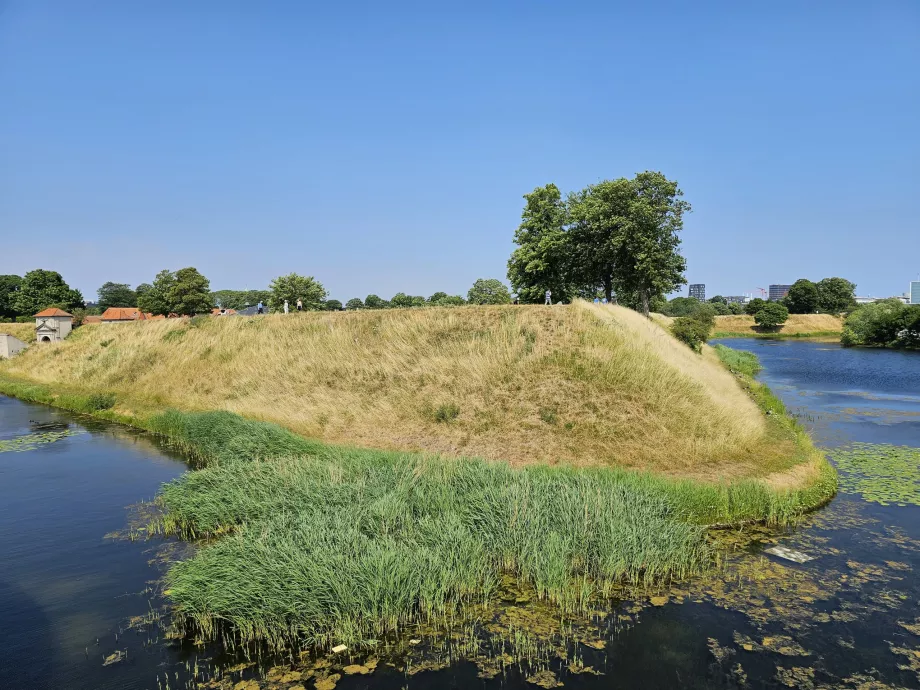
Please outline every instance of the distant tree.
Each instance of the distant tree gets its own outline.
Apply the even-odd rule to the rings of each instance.
[[[700,352],[703,344],[708,340],[715,322],[715,312],[714,305],[706,304],[700,304],[690,315],[677,317],[671,325],[671,331],[674,336],[686,344],[696,352]]]
[[[718,303],[725,304],[729,304],[726,298],[720,295],[717,295],[708,300],[709,302],[714,304]]]
[[[477,279],[469,290],[467,299],[470,304],[511,304],[511,298],[509,290],[502,282],[497,279]]]
[[[710,308],[714,309],[716,315],[728,315],[732,313],[729,306],[726,302],[711,302],[707,304]]]
[[[740,315],[745,314],[745,306],[742,304],[737,302],[733,302],[728,304],[729,313],[733,315]]]
[[[574,295],[571,272],[569,268],[570,248],[565,228],[567,214],[560,190],[555,184],[548,184],[524,195],[526,201],[521,222],[515,233],[514,242],[518,245],[508,261],[508,278],[520,301],[524,303],[543,303],[546,290],[551,290],[556,301],[569,301]]]
[[[840,342],[845,346],[897,346],[899,333],[904,329],[904,313],[909,308],[898,299],[885,299],[861,306],[847,316]]]
[[[174,281],[167,294],[167,298],[171,312],[183,315],[190,315],[210,313],[213,307],[210,296],[210,282],[195,267],[186,267],[175,272]]]
[[[697,309],[701,304],[699,300],[693,297],[676,297],[667,302],[662,312],[665,315],[674,317],[687,316]]]
[[[13,308],[19,316],[28,317],[51,306],[65,310],[72,310],[84,306],[82,294],[77,290],[70,288],[58,272],[38,269],[26,273],[13,299]]]
[[[385,309],[390,307],[390,303],[374,294],[369,294],[366,298],[364,302],[366,309]]]
[[[248,307],[257,305],[260,301],[264,304],[268,302],[271,294],[269,290],[220,290],[211,292],[211,301],[213,305],[226,309],[242,310]]]
[[[855,295],[856,285],[848,280],[839,277],[823,278],[816,284],[818,295],[818,307],[823,313],[836,314],[856,308]]]
[[[762,328],[769,329],[774,329],[784,324],[788,318],[789,312],[786,307],[776,302],[767,302],[754,316],[755,323]]]
[[[17,275],[0,275],[0,318],[11,319],[19,315],[14,306],[14,298],[21,285],[23,279]]]
[[[390,306],[394,308],[406,308],[414,306],[413,298],[405,293],[399,292],[390,299],[389,302]]]
[[[798,279],[790,288],[785,300],[785,305],[792,314],[811,314],[816,312],[818,308],[819,296],[817,285],[811,281],[806,279]]]
[[[428,303],[435,303],[444,298],[448,296],[446,292],[439,291],[432,294],[427,300]]]
[[[327,295],[324,287],[311,276],[302,276],[295,273],[275,278],[270,285],[271,295],[269,299],[269,305],[272,311],[282,311],[285,299],[289,302],[290,308],[294,308],[298,299],[302,299],[304,310],[323,310]]]
[[[175,274],[165,268],[156,275],[152,284],[144,284],[138,285],[136,292],[138,296],[138,307],[140,311],[157,315],[167,315],[172,312],[171,305],[170,291],[175,283]]]
[[[745,305],[745,313],[752,316],[761,310],[768,302],[760,298],[754,298]]]
[[[661,295],[656,295],[650,299],[649,307],[651,312],[658,313],[663,313],[663,311],[667,305],[667,301],[665,297]]]
[[[130,288],[130,285],[111,282],[106,282],[97,290],[97,306],[104,311],[110,307],[137,307],[137,295],[135,291]]]
[[[348,300],[345,306],[347,310],[356,310],[364,308],[364,302],[359,298],[353,298]]]
[[[341,311],[343,307],[342,303],[338,300],[330,299],[325,301],[325,311]]]
[[[467,300],[463,297],[459,295],[448,295],[436,301],[435,306],[461,306],[467,304]]]

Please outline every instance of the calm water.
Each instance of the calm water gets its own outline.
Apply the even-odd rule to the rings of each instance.
[[[591,618],[572,622],[560,633],[558,617],[525,603],[511,601],[495,619],[483,620],[463,632],[477,643],[418,633],[422,642],[400,657],[378,650],[381,662],[373,674],[340,678],[337,688],[534,688],[526,677],[550,687],[555,677],[569,688],[920,687],[920,628],[908,629],[920,620],[920,507],[883,507],[843,494],[797,530],[785,534],[755,529],[735,534],[738,546],[717,574],[685,582],[634,601],[612,602]],[[220,657],[212,650],[166,643],[157,625],[130,627],[131,619],[161,605],[155,594],[164,542],[133,542],[104,536],[127,525],[127,506],[154,495],[159,485],[185,472],[186,466],[139,433],[0,397],[0,441],[24,437],[49,439],[48,432],[69,431],[72,435],[16,451],[0,449],[0,688],[166,688],[186,687],[191,680],[210,680]],[[883,351],[844,350],[831,344],[731,339],[724,344],[756,352],[766,368],[761,376],[812,431],[817,443],[829,450],[850,441],[920,446],[920,355]],[[815,557],[801,566],[762,553],[771,544],[789,545]],[[225,686],[264,674],[270,664],[264,662],[225,676]],[[507,652],[528,658],[495,674],[494,659]],[[495,635],[510,629],[522,631],[515,645],[500,645]],[[104,659],[119,650],[127,655],[122,661],[103,667]],[[262,687],[292,687],[277,677]]]

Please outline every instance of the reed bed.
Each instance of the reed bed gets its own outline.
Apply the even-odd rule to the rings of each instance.
[[[434,623],[448,619],[464,607],[490,604],[502,575],[510,574],[564,611],[582,610],[623,582],[651,584],[701,571],[713,557],[704,538],[704,525],[752,520],[790,522],[815,504],[819,483],[805,490],[774,491],[758,480],[709,484],[617,469],[532,466],[521,469],[482,460],[347,448],[305,440],[278,426],[246,420],[229,413],[188,413],[172,411],[153,418],[149,426],[187,450],[195,448],[200,468],[163,487],[157,500],[164,510],[150,531],[206,541],[193,558],[173,566],[167,577],[167,592],[180,619],[206,638],[229,634],[241,641],[261,640],[280,648],[301,640],[325,646],[336,643],[359,644],[418,622]]]

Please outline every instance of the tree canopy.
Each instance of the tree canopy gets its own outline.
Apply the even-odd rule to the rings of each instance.
[[[850,311],[856,307],[855,296],[856,285],[850,281],[839,277],[831,277],[820,280],[816,285],[818,293],[818,308],[823,312],[831,314],[838,314],[845,311]]]
[[[766,329],[775,329],[785,323],[789,315],[788,309],[783,305],[776,302],[767,302],[758,312],[754,314],[754,320],[757,325]]]
[[[30,316],[49,307],[54,307],[66,310],[73,310],[84,306],[82,294],[77,290],[71,289],[58,272],[40,269],[36,269],[25,274],[13,298],[13,308],[18,315],[25,316]]]
[[[557,301],[568,301],[573,296],[568,267],[568,239],[566,233],[566,207],[559,189],[555,184],[548,184],[524,195],[525,203],[521,223],[515,233],[514,240],[517,245],[508,262],[508,278],[520,301],[526,303],[543,303],[545,290],[551,290]]]
[[[345,306],[347,310],[355,310],[364,308],[364,303],[361,299],[356,297],[348,300]]]
[[[389,303],[375,294],[370,294],[364,299],[365,308],[370,309],[383,309],[389,307]]]
[[[809,280],[805,279],[799,279],[791,286],[787,295],[784,299],[784,304],[791,314],[812,314],[817,312],[819,299],[818,290],[816,284]]]
[[[327,293],[323,285],[311,276],[302,276],[294,273],[276,278],[269,285],[271,294],[268,301],[269,306],[273,312],[283,310],[284,301],[287,300],[290,308],[294,308],[298,299],[302,300],[304,310],[321,310],[325,308]]]
[[[213,306],[210,295],[210,282],[195,267],[186,267],[175,272],[175,279],[168,293],[168,298],[172,312],[183,315],[190,315],[210,313]]]
[[[920,348],[920,305],[906,305],[898,299],[886,299],[861,306],[850,313],[845,322],[841,342],[845,346],[878,346],[900,348]]]
[[[0,275],[0,318],[5,318],[9,319],[19,315],[14,306],[14,300],[16,293],[21,285],[23,279],[17,275]]]
[[[111,307],[137,307],[137,295],[135,291],[131,289],[130,284],[125,284],[110,282],[106,282],[97,290],[97,299],[98,307],[103,311]]]
[[[213,305],[228,309],[241,310],[251,306],[257,305],[260,301],[264,304],[268,302],[271,293],[267,290],[220,290],[211,292],[211,301]]]
[[[555,299],[564,301],[575,296],[594,296],[599,289],[609,301],[615,293],[621,302],[631,304],[647,315],[652,300],[671,292],[684,282],[685,260],[678,252],[684,215],[690,208],[677,184],[658,172],[646,171],[630,179],[606,180],[569,194],[564,203],[557,186],[549,184],[527,195],[521,224],[515,234],[516,249],[509,260],[509,280],[522,301],[541,302],[546,289],[552,290]]]
[[[470,304],[484,305],[487,304],[511,304],[511,297],[508,289],[499,279],[477,279],[469,290],[467,299]]]

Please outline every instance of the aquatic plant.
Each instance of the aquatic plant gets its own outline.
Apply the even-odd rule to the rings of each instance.
[[[867,501],[888,505],[920,505],[920,448],[885,444],[854,443],[833,451],[833,458],[840,472],[840,488],[844,493],[859,494]]]
[[[762,366],[759,361],[758,357],[752,352],[734,349],[721,344],[715,344],[714,349],[720,360],[730,371],[742,374],[749,377],[753,377],[762,370]]]
[[[73,436],[83,432],[68,429],[66,430],[44,432],[24,435],[10,439],[0,439],[0,453],[7,452],[19,452],[32,450],[40,446],[55,442],[67,437]]]

